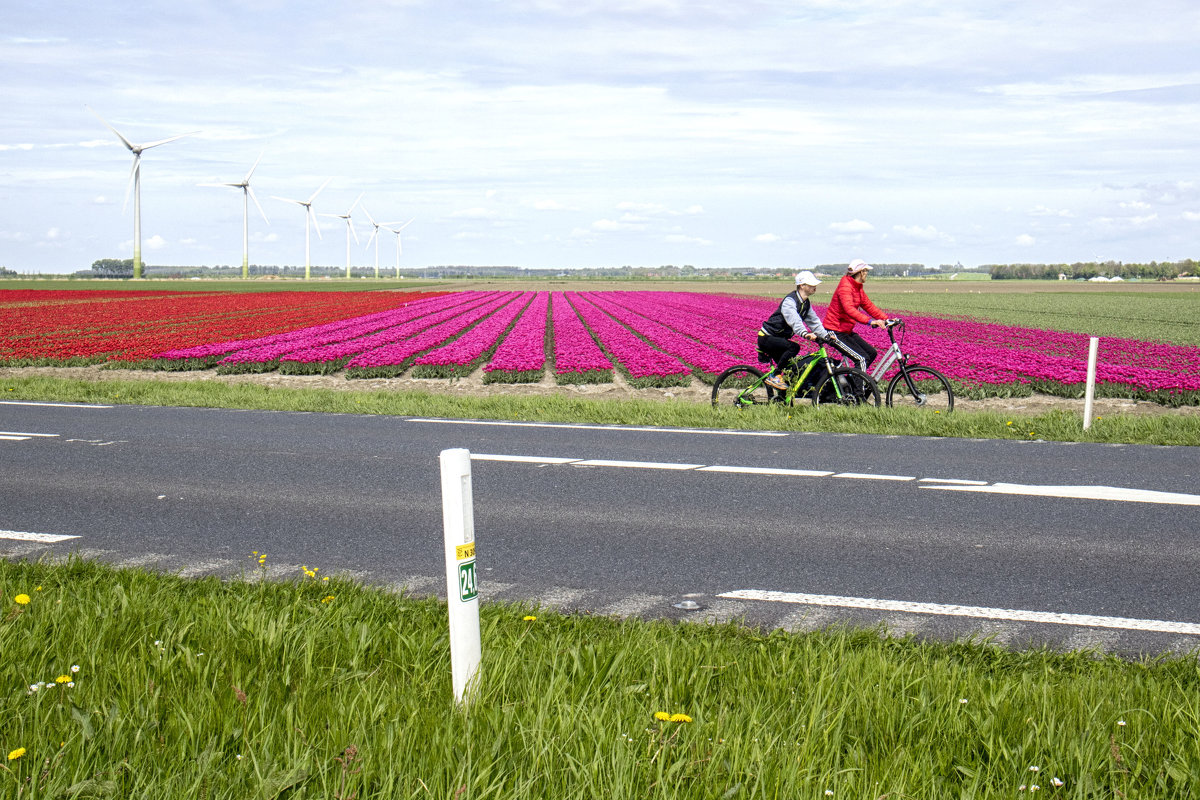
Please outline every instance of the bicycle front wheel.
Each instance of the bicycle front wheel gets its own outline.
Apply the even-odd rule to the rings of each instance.
[[[933,412],[948,413],[953,410],[954,398],[950,383],[941,373],[932,368],[923,366],[903,367],[891,380],[886,390],[886,404],[890,407],[917,408]]]
[[[834,370],[818,387],[813,396],[813,406],[828,405],[844,405],[848,406],[871,405],[877,407],[881,405],[880,393],[875,381],[866,373],[858,369],[842,367]]]
[[[769,388],[762,381],[763,373],[756,368],[746,365],[737,365],[726,370],[715,380],[712,391],[712,407],[729,406],[744,408],[769,402],[768,392]]]

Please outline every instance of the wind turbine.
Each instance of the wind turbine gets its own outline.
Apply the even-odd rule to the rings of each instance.
[[[380,229],[397,223],[379,223],[374,220],[365,206],[363,206],[362,211],[367,217],[373,227],[373,231],[367,243],[367,247],[370,247],[372,240],[375,242],[375,278],[379,279],[379,239],[378,235]]]
[[[391,232],[395,233],[397,237],[396,260],[396,278],[400,279],[400,258],[402,250],[401,239],[401,231],[410,225],[413,220],[412,218],[397,228],[388,228]]]
[[[312,210],[312,204],[316,197],[328,184],[333,178],[328,178],[306,201],[302,201],[275,196],[271,196],[275,199],[300,205],[305,209],[306,218],[305,229],[305,244],[306,248],[305,263],[305,280],[311,279],[310,247],[310,222],[316,228],[319,239],[321,236],[320,229],[315,215]]]
[[[351,254],[350,243],[351,235],[353,235],[355,242],[358,242],[357,235],[353,228],[351,217],[353,211],[361,199],[363,192],[359,196],[355,201],[350,208],[345,214],[325,214],[325,216],[343,219],[346,221],[347,228],[346,251],[346,279],[351,278]]]
[[[244,197],[243,244],[243,256],[242,275],[243,279],[248,279],[248,200],[253,199],[265,222],[270,224],[249,183],[252,175],[262,157],[261,153],[241,183],[210,183],[198,184],[202,186],[229,187],[242,189]]]
[[[142,152],[150,148],[165,144],[190,135],[194,135],[199,132],[191,132],[144,144],[135,144],[129,140],[106,121],[89,106],[85,106],[107,127],[115,134],[133,155],[134,159],[130,177],[130,182],[127,186],[123,210],[128,205],[129,186],[132,185],[134,196],[134,243],[133,276],[136,280],[142,278],[141,237],[140,193],[140,162]]]

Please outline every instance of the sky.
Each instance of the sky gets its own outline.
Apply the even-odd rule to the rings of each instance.
[[[871,0],[867,2],[714,0],[482,0],[63,2],[5,0],[0,15],[0,268],[47,273],[88,269],[96,259],[133,257],[132,155],[97,115],[138,145],[191,133],[143,152],[141,189],[143,261],[153,265],[241,265],[242,190],[200,183],[239,183],[258,161],[250,183],[268,221],[250,204],[250,263],[304,265],[304,208],[276,197],[305,200],[328,181],[313,203],[322,236],[310,239],[313,265],[346,266],[348,227],[337,215],[352,211],[351,264],[388,268],[395,267],[397,236],[386,230],[373,242],[371,222],[412,223],[402,232],[401,266],[496,265],[549,268],[681,265],[804,268],[859,259],[880,263],[962,264],[1172,261],[1200,256],[1200,8],[1194,1],[1049,3],[1044,0]]]

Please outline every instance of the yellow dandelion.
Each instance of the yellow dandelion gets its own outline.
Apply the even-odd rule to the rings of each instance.
[[[59,675],[54,681],[59,684],[64,684],[70,682],[71,678],[67,675]]]
[[[22,757],[26,752],[26,748],[20,747],[9,752],[7,759],[9,761],[13,761],[18,759]]]
[[[531,622],[537,620],[537,617],[532,615],[528,615],[523,617],[523,621]]]
[[[323,598],[321,602],[324,603],[330,603],[334,601],[334,595],[331,594]]]
[[[689,716],[682,713],[677,713],[669,716],[670,722],[683,723],[690,723],[694,720]]]
[[[661,721],[670,721],[671,716],[668,712],[659,711],[654,714],[654,719]]]
[[[14,600],[18,605],[26,605],[30,603],[31,599],[28,594],[21,594],[15,595]]]

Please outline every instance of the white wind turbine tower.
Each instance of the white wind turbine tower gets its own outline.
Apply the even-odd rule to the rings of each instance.
[[[363,206],[362,211],[367,217],[373,227],[373,231],[367,243],[367,247],[369,248],[373,239],[375,244],[375,278],[379,279],[379,238],[378,234],[380,229],[397,223],[379,223],[374,220],[365,206]]]
[[[271,196],[275,199],[300,205],[305,209],[306,218],[305,229],[305,280],[311,279],[310,243],[310,224],[316,228],[319,239],[321,235],[316,216],[312,210],[312,204],[316,197],[328,184],[333,178],[328,178],[306,201],[302,201],[275,196]]]
[[[363,192],[359,196],[355,201],[350,208],[345,214],[324,214],[326,216],[345,220],[347,227],[346,252],[346,279],[351,278],[351,253],[350,242],[352,234],[356,243],[358,242],[357,235],[353,228],[351,216],[353,211],[361,199]]]
[[[397,237],[396,260],[396,278],[400,279],[400,258],[402,250],[401,237],[401,231],[410,225],[413,220],[412,218],[397,228],[388,228],[391,232],[395,233]]]
[[[250,179],[253,173],[262,157],[261,153],[259,157],[241,182],[237,183],[210,183],[198,184],[202,186],[229,187],[242,189],[244,197],[243,242],[243,256],[242,275],[243,279],[248,279],[248,206],[249,200],[253,199],[265,222],[270,224],[250,185]]]
[[[95,112],[90,106],[86,106],[99,120],[115,134],[133,155],[134,159],[130,177],[130,182],[127,186],[123,209],[128,204],[129,186],[132,185],[134,196],[134,243],[133,276],[136,280],[142,278],[141,237],[140,193],[140,162],[142,152],[150,148],[165,144],[187,136],[194,135],[199,132],[191,132],[144,144],[135,144],[129,140]]]

